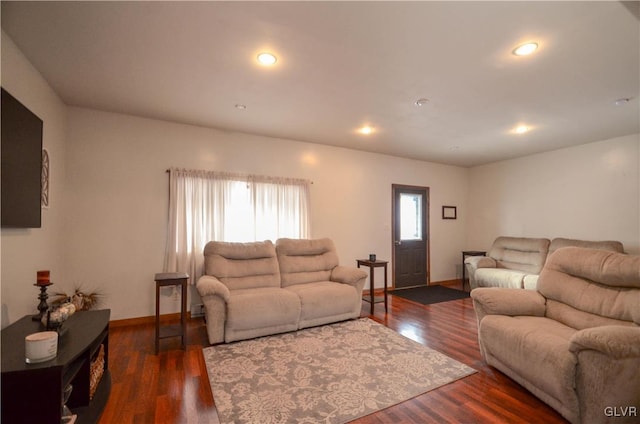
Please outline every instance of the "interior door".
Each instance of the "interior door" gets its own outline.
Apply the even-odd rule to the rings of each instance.
[[[393,259],[393,274],[394,278],[393,285],[395,289],[428,285],[429,278],[428,217],[429,188],[394,184],[392,188],[393,194],[392,219]]]

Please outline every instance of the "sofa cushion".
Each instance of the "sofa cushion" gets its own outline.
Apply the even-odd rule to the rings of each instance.
[[[540,276],[537,289],[548,300],[547,316],[579,329],[587,328],[598,325],[610,325],[615,320],[640,323],[640,289],[640,256],[633,256],[601,250],[572,247],[558,249],[549,257],[546,265]]]
[[[519,270],[531,274],[539,274],[545,262],[549,246],[549,240],[542,238],[497,237],[487,255],[488,256],[495,259],[499,268]]]
[[[299,297],[290,291],[279,288],[259,288],[255,289],[249,289],[231,290],[227,306],[226,332],[233,331],[276,327],[288,324],[293,324],[293,330],[297,329],[297,322],[300,316],[301,305]]]
[[[572,239],[562,238],[556,238],[551,241],[548,254],[550,255],[557,250],[564,247],[580,247],[612,251],[620,253],[624,252],[623,244],[618,241],[592,241]]]
[[[537,286],[537,282],[539,278],[539,275],[529,274],[524,277],[523,282],[523,288],[527,290],[536,290]]]
[[[338,258],[333,241],[327,238],[310,240],[306,239],[279,239],[276,243],[276,250],[280,270],[281,282],[282,287],[286,287],[291,285],[322,281],[329,281],[331,274],[331,270],[338,265]]]
[[[213,241],[206,244],[204,251],[205,263],[205,274],[215,276],[231,290],[250,288],[269,287],[280,287],[280,273],[275,248],[272,242],[267,240],[262,242],[238,243]]]
[[[353,318],[358,316],[360,312],[361,306],[359,295],[355,287],[351,285],[327,281],[318,282],[292,285],[286,287],[286,290],[296,294],[300,299],[301,304],[300,329],[312,325],[320,325],[324,318],[344,315],[343,319]]]
[[[558,321],[570,327],[580,330],[596,327],[613,325],[622,326],[635,326],[634,322],[605,317],[601,315],[583,311],[561,302],[556,301],[552,299],[547,299],[546,306],[545,316]]]
[[[480,340],[487,355],[493,357],[509,370],[508,374],[519,376],[540,391],[549,395],[572,410],[577,410],[578,406],[574,386],[577,359],[569,350],[569,340],[576,330],[550,319],[543,317],[489,315],[484,317],[480,324],[479,331]]]
[[[527,274],[524,272],[513,270],[498,268],[479,268],[475,273],[476,286],[481,287],[494,287],[517,288],[523,288],[523,280]]]

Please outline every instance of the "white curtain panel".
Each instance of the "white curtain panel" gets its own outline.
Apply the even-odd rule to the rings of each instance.
[[[166,272],[188,272],[192,285],[203,272],[203,250],[206,243],[211,240],[237,242],[273,240],[280,238],[308,238],[310,234],[309,203],[309,180],[269,177],[218,172],[176,169],[172,167],[170,174],[168,234],[164,268]]]

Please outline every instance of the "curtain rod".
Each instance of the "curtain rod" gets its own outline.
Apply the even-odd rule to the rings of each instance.
[[[311,180],[304,180],[306,181],[313,185],[315,183]],[[165,173],[170,173],[171,171],[171,169],[167,169],[166,168]],[[244,175],[243,176],[249,177],[252,175]],[[269,178],[279,178],[277,177],[266,177]],[[212,171],[203,171],[206,172],[214,172]],[[285,178],[289,178],[287,177],[282,177]],[[296,179],[294,178],[293,178],[291,179]],[[303,180],[302,178],[301,180]]]

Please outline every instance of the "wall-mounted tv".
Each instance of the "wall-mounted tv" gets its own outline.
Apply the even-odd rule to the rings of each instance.
[[[0,205],[1,215],[1,227],[6,228],[41,228],[41,189],[43,121],[34,114],[3,88],[1,88],[1,136],[0,145],[1,168],[0,181],[1,201]]]

